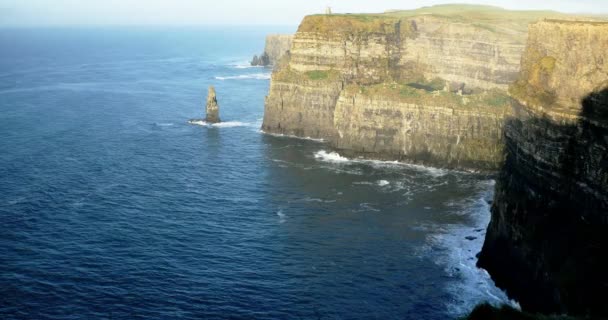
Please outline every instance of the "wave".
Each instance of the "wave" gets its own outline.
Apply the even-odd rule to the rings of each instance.
[[[279,209],[276,213],[276,214],[279,218],[279,222],[282,223],[284,223],[286,219],[286,215],[284,214],[282,209]]]
[[[476,255],[481,249],[485,236],[485,231],[490,219],[490,208],[489,201],[492,197],[494,180],[481,182],[481,187],[486,190],[479,196],[468,203],[464,203],[456,209],[465,213],[472,219],[472,223],[466,225],[430,226],[422,226],[423,229],[438,231],[434,235],[430,236],[428,246],[439,250],[436,259],[437,264],[443,266],[450,278],[454,280],[449,283],[447,289],[450,295],[454,297],[447,306],[447,310],[450,314],[461,316],[469,312],[479,303],[486,302],[496,305],[508,304],[519,309],[517,302],[510,300],[504,292],[496,287],[490,276],[485,270],[476,267],[477,260]]]
[[[303,137],[292,135],[282,134],[272,133],[266,132],[262,130],[259,130],[260,133],[276,137],[283,138],[290,138],[304,140],[319,142],[325,142],[325,140],[323,139],[308,137]]]
[[[262,66],[253,66],[249,64],[251,63],[245,63],[241,64],[234,64],[230,66],[236,69],[244,69],[261,68],[265,68]]]
[[[328,152],[324,150],[322,150],[315,153],[314,156],[316,159],[320,159],[323,161],[338,163],[344,163],[352,161],[352,160],[342,156],[335,152]]]
[[[203,126],[208,127],[227,128],[238,127],[252,127],[256,125],[252,123],[251,123],[236,121],[231,121],[215,123],[209,123],[203,120],[190,120],[189,123],[191,124]]]
[[[450,170],[444,169],[436,168],[413,164],[405,163],[397,161],[389,161],[365,159],[350,159],[341,155],[336,152],[328,152],[324,150],[320,150],[313,154],[316,159],[327,162],[349,164],[366,164],[375,167],[393,167],[397,166],[401,167],[405,167],[430,174],[431,176],[438,177],[445,176]]]
[[[375,183],[379,186],[384,187],[382,186],[386,186],[390,184],[390,182],[386,180],[380,180]]]
[[[292,201],[295,202],[309,202],[316,203],[334,203],[338,201],[334,199],[331,200],[318,198],[307,197],[298,200]]]
[[[254,74],[246,74],[234,76],[216,76],[215,79],[218,80],[224,81],[225,80],[251,80],[249,79],[258,80],[267,80],[271,79],[271,74],[269,73],[256,73]]]

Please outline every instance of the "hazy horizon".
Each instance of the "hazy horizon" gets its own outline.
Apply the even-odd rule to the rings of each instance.
[[[411,9],[440,4],[461,3],[490,5],[517,10],[551,10],[571,13],[608,14],[608,1],[592,0],[560,0],[542,3],[518,0],[464,0],[456,1],[426,0],[379,0],[371,2],[364,0],[312,0],[304,1],[260,0],[255,2],[242,0],[227,0],[215,2],[190,0],[93,0],[87,1],[61,0],[0,0],[0,27],[55,26],[100,26],[123,25],[297,25],[305,15],[322,13],[328,5],[337,13],[373,13],[399,9]]]

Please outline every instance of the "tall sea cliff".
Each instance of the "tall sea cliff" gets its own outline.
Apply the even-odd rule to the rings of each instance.
[[[517,77],[527,35],[526,25],[545,13],[512,11],[464,6],[458,11],[449,6],[438,6],[422,10],[406,11],[375,15],[315,15],[304,18],[293,40],[290,52],[279,63],[273,74],[262,127],[265,132],[324,139],[344,153],[367,157],[422,163],[444,167],[497,170],[503,161],[503,120],[512,112],[506,89]]]
[[[511,86],[510,92],[514,99],[514,114],[506,120],[506,161],[498,180],[491,221],[478,265],[488,270],[498,285],[519,301],[524,309],[533,311],[608,316],[608,306],[605,301],[608,291],[608,259],[605,254],[608,247],[608,23],[576,22],[549,20],[530,25],[529,39],[522,61],[522,70],[516,83]]]

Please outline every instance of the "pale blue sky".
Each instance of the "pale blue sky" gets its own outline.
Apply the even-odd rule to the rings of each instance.
[[[410,9],[424,6],[449,2],[444,0],[262,0],[0,0],[0,26],[81,25],[122,25],[126,24],[183,25],[199,24],[208,25],[261,25],[297,25],[304,15],[323,12],[324,8],[329,5],[337,12],[381,12],[387,9]],[[450,2],[490,4],[512,9],[549,9],[566,12],[579,12],[608,14],[608,0],[482,0],[457,0]]]

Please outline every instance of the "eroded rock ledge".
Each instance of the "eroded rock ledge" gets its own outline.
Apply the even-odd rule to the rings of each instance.
[[[608,112],[608,23],[595,23],[549,20],[531,25],[528,43],[523,57],[521,74],[510,90],[514,103],[514,115],[506,119],[506,161],[498,180],[491,221],[478,264],[489,271],[499,287],[506,289],[510,296],[518,300],[524,310],[577,315],[608,316],[608,273]]]
[[[396,12],[382,15],[318,15],[305,17],[293,40],[290,52],[278,64],[272,77],[270,92],[266,100],[263,130],[269,132],[324,139],[344,152],[368,157],[416,162],[445,167],[496,170],[503,161],[503,122],[511,109],[506,89],[517,77],[526,37],[525,25],[531,21],[507,16],[509,23],[498,23],[496,29],[472,19],[463,18],[459,15],[430,14],[422,12]]]

